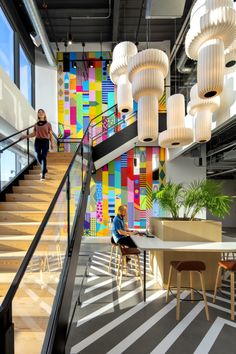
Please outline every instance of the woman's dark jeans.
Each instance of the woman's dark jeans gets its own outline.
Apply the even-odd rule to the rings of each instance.
[[[46,160],[47,154],[49,150],[49,140],[47,139],[40,139],[36,138],[35,141],[35,151],[37,160],[41,166],[41,172],[43,177],[46,174],[47,170],[47,162]]]

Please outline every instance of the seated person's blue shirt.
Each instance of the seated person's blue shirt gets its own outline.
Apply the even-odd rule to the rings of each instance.
[[[114,218],[112,226],[112,235],[115,242],[117,243],[120,238],[124,237],[124,236],[119,234],[118,231],[119,230],[125,230],[125,225],[124,220],[119,214]]]

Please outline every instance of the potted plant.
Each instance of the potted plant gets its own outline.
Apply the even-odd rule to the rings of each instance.
[[[212,215],[224,218],[228,213],[229,215],[232,198],[222,194],[222,184],[211,180],[202,180],[198,181],[195,181],[191,183],[186,187],[181,184],[177,184],[169,182],[160,190],[153,193],[153,201],[158,201],[161,208],[171,214],[173,220],[180,219],[180,211],[183,210],[183,219],[188,220],[194,220],[197,214],[205,208],[209,210]]]
[[[207,209],[213,215],[222,218],[229,214],[232,198],[222,194],[222,184],[211,180],[203,180],[199,181],[194,181],[187,186],[170,182],[165,185],[161,190],[153,193],[153,200],[158,202],[161,208],[167,212],[172,217],[162,218],[152,217],[150,223],[151,231],[161,239],[167,241],[182,241],[205,242],[216,242],[222,241],[222,229],[221,222],[217,221],[202,219],[197,218],[197,214]],[[161,275],[162,282],[165,284],[167,280],[167,273],[170,261],[177,258],[182,259],[200,259],[204,261],[210,273],[215,275],[216,266],[217,262],[220,258],[220,254],[202,254],[198,255],[190,253],[178,252],[178,254],[171,252],[163,252],[159,251],[151,256],[154,273],[159,274],[158,279]],[[206,281],[208,289],[213,288],[214,282],[214,276]]]

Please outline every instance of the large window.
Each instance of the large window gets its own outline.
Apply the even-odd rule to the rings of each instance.
[[[0,65],[4,70],[9,75],[12,80],[14,80],[14,47],[13,43],[14,39],[13,31],[1,8],[0,9]]]
[[[23,94],[31,105],[32,101],[32,90],[31,92],[32,85],[31,68],[31,64],[26,55],[22,47],[20,45],[20,89]]]

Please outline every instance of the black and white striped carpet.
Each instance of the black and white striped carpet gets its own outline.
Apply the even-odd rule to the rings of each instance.
[[[112,354],[127,353],[144,354],[148,353],[157,354],[169,353],[182,354],[203,354],[207,353],[216,354],[236,354],[236,322],[230,321],[230,302],[228,290],[218,294],[216,304],[212,303],[213,293],[207,293],[210,318],[209,322],[205,319],[204,305],[202,301],[193,303],[189,302],[181,302],[181,320],[176,323],[175,316],[176,301],[174,297],[170,298],[170,302],[166,305],[165,298],[165,290],[159,289],[151,274],[147,274],[147,302],[143,302],[142,290],[139,280],[135,278],[133,269],[128,268],[128,276],[123,276],[122,287],[119,292],[116,280],[116,268],[113,261],[110,273],[108,270],[110,252],[95,251],[92,256],[92,260],[89,269],[89,275],[86,279],[82,296],[82,305],[76,309],[68,341],[68,353],[74,354],[79,353],[98,354],[107,353]],[[184,290],[181,297],[189,299],[189,291]],[[225,280],[225,284],[229,285],[229,281]]]

